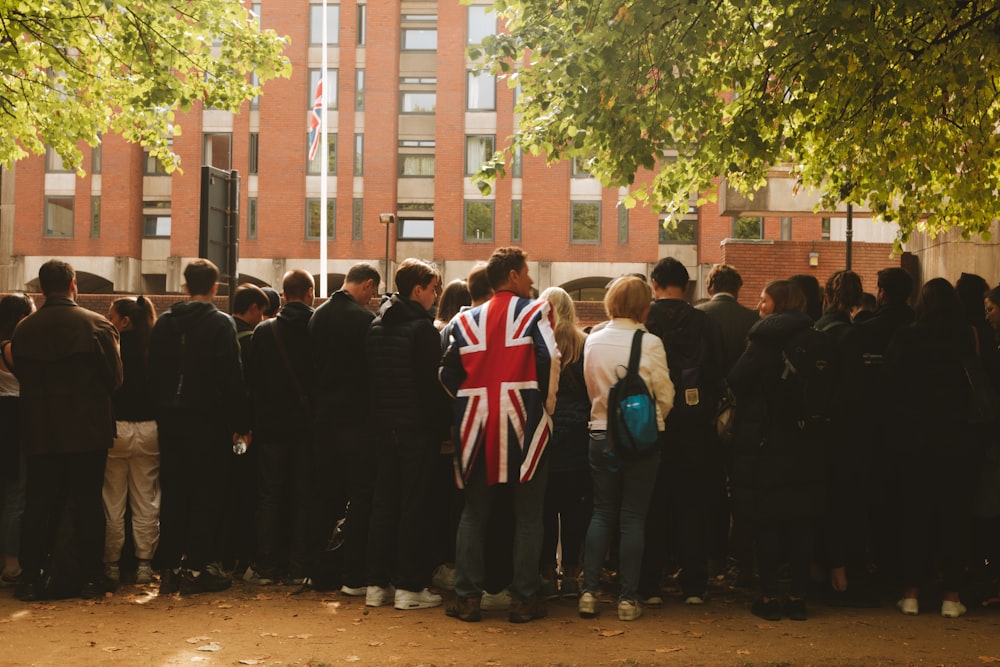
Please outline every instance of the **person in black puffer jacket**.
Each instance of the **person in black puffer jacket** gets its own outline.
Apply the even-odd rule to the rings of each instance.
[[[396,609],[416,609],[441,605],[441,597],[427,590],[432,571],[429,541],[424,538],[429,515],[434,511],[427,503],[441,441],[447,438],[451,414],[448,400],[436,377],[441,353],[440,335],[429,312],[441,291],[441,276],[435,265],[416,259],[408,259],[400,264],[395,275],[395,285],[399,291],[383,304],[367,335],[365,353],[369,376],[370,415],[376,431],[377,473],[368,542],[368,577],[367,606],[389,605],[395,583],[394,601]]]
[[[812,326],[812,320],[804,311],[806,298],[795,284],[785,279],[769,283],[762,292],[759,310],[762,319],[749,330],[749,346],[728,375],[728,381],[736,397],[737,412],[732,485],[735,506],[753,519],[762,595],[753,605],[753,613],[768,620],[780,620],[782,612],[778,599],[778,567],[787,558],[791,565],[792,582],[784,613],[796,620],[806,620],[804,599],[809,583],[809,570],[814,548],[814,522],[824,512],[826,499],[823,463],[825,436],[801,427],[787,406],[795,401],[789,400],[780,379],[785,366],[781,350],[792,338]]]

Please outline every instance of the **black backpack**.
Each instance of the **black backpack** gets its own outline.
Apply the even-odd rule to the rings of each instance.
[[[695,420],[707,423],[715,417],[722,391],[722,374],[711,354],[706,327],[708,319],[701,311],[693,309],[690,315],[676,326],[671,326],[655,332],[662,340],[666,354],[672,382],[675,390],[674,405],[667,420]]]
[[[628,365],[623,376],[619,375],[618,382],[610,388],[608,402],[607,436],[614,450],[624,458],[640,458],[658,452],[658,440],[659,434],[656,416],[656,404],[639,372],[643,331],[637,329],[633,337]]]
[[[827,333],[809,327],[795,334],[786,342],[781,351],[782,367],[778,381],[783,416],[788,418],[802,430],[822,427],[829,423],[835,410],[838,372],[836,343],[834,337]]]

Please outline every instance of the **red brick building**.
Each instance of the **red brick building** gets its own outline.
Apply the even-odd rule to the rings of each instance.
[[[664,230],[656,213],[642,206],[628,211],[617,205],[624,191],[605,188],[567,162],[548,168],[541,158],[523,157],[485,198],[468,178],[484,156],[513,132],[515,91],[487,74],[476,75],[465,49],[498,28],[486,2],[395,0],[330,2],[328,17],[329,172],[328,181],[329,274],[331,290],[353,262],[385,262],[387,233],[390,265],[411,255],[437,261],[448,280],[463,276],[498,245],[517,244],[527,249],[537,287],[561,284],[578,299],[599,298],[608,279],[626,272],[646,273],[661,256],[673,255],[690,267],[695,296],[704,296],[703,279],[711,263],[732,258],[723,241],[733,237],[828,244],[829,222],[819,217],[733,219],[712,203],[692,212],[676,230]],[[184,173],[169,175],[139,147],[108,135],[97,150],[85,149],[84,178],[63,170],[56,155],[26,159],[15,165],[16,188],[6,201],[5,225],[14,229],[9,246],[0,249],[8,266],[5,289],[31,288],[39,265],[54,255],[70,259],[79,272],[82,292],[180,292],[184,264],[198,254],[200,165],[208,164],[241,174],[239,279],[275,285],[291,267],[320,273],[319,158],[307,160],[309,113],[321,61],[321,3],[285,0],[253,2],[263,26],[291,38],[286,53],[294,68],[291,78],[268,81],[263,94],[236,114],[197,107],[177,118],[184,132],[173,141]],[[757,263],[741,254],[737,263],[752,283],[797,272],[779,262]],[[387,227],[379,223],[379,214],[392,212],[397,223]],[[821,280],[837,266],[823,262]]]

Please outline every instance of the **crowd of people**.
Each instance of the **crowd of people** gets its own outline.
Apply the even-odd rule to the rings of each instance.
[[[608,283],[605,322],[582,330],[570,295],[556,286],[535,294],[524,250],[502,246],[463,279],[444,285],[436,265],[408,258],[394,272],[395,290],[373,307],[383,276],[367,262],[349,268],[342,287],[314,309],[314,278],[299,268],[284,275],[281,293],[247,284],[234,293],[232,316],[214,306],[219,272],[209,260],[193,260],[184,271],[188,297],[159,315],[147,296],[115,298],[105,317],[77,305],[75,272],[68,263],[52,259],[39,269],[43,307],[21,293],[0,299],[0,541],[4,556],[0,585],[14,586],[18,600],[100,596],[121,582],[156,584],[161,595],[222,591],[238,577],[251,586],[336,584],[342,594],[405,611],[440,606],[448,589],[447,616],[474,623],[484,611],[503,610],[515,624],[543,618],[549,599],[574,599],[583,618],[595,616],[613,573],[619,620],[632,621],[664,602],[665,577],[673,574],[684,605],[705,604],[711,576],[727,571],[736,585],[760,585],[751,613],[769,620],[807,618],[807,597],[845,606],[876,606],[886,586],[897,588],[901,613],[914,616],[939,588],[941,615],[954,619],[967,611],[960,598],[974,577],[998,597],[995,563],[1000,556],[1000,352],[1000,290],[967,273],[954,285],[935,277],[914,293],[913,278],[900,267],[881,270],[871,295],[853,271],[838,271],[822,286],[810,275],[770,281],[753,311],[737,302],[743,279],[732,265],[715,265],[708,276],[709,300],[691,305],[688,270],[667,256],[647,276],[628,274]],[[612,393],[632,357],[654,405],[659,444],[640,456],[623,448]]]

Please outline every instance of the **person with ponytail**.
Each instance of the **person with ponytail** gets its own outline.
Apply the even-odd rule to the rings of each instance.
[[[120,333],[120,345],[125,381],[113,396],[117,435],[107,460],[103,493],[106,522],[105,545],[105,576],[117,585],[120,579],[119,563],[125,538],[124,515],[127,501],[131,509],[133,541],[137,560],[136,583],[147,584],[153,580],[152,559],[159,541],[160,488],[159,483],[159,446],[154,407],[147,381],[147,365],[150,335],[156,318],[155,308],[148,298],[141,295],[137,297],[123,297],[112,302],[107,316]]]

